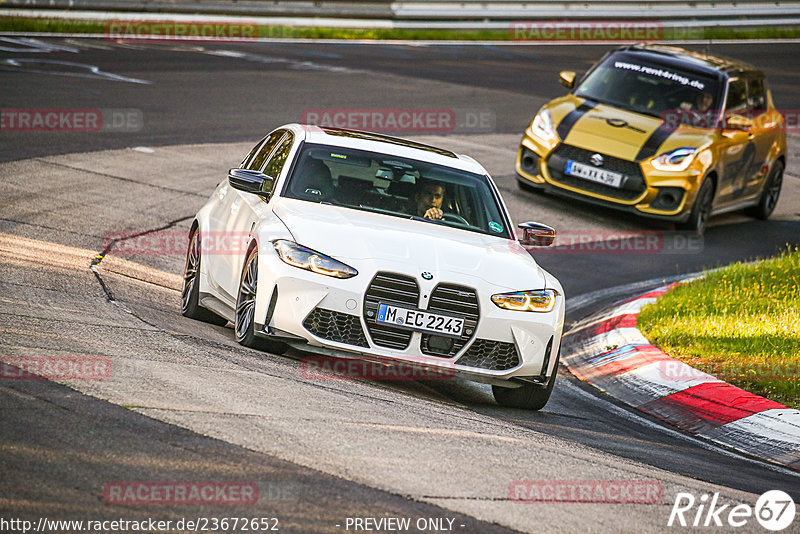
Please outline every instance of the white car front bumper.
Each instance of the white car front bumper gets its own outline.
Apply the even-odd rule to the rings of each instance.
[[[409,362],[422,366],[470,375],[471,379],[489,382],[504,381],[513,377],[534,377],[546,379],[556,372],[557,358],[564,321],[564,298],[560,288],[555,307],[548,313],[512,311],[499,308],[490,299],[492,294],[509,291],[468,274],[431,271],[432,280],[421,278],[422,269],[394,262],[391,271],[379,269],[373,260],[347,262],[359,270],[359,275],[349,279],[338,279],[303,270],[286,264],[269,247],[260,253],[258,291],[255,314],[257,331],[279,337],[296,348],[333,356]],[[374,320],[376,301],[467,317],[464,332],[449,351],[431,349],[431,334],[378,324]],[[418,288],[416,296],[405,290],[414,285]],[[475,313],[475,320],[470,322],[468,312]],[[443,296],[451,300],[443,307]]]

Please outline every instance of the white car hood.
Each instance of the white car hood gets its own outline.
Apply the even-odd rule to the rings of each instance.
[[[346,208],[280,197],[273,208],[274,213],[282,220],[298,243],[356,267],[365,261],[374,263],[377,270],[414,270],[408,274],[417,274],[428,271],[439,275],[438,279],[464,280],[468,278],[479,278],[498,287],[510,290],[542,289],[545,285],[545,275],[527,251],[516,241],[429,223]]]

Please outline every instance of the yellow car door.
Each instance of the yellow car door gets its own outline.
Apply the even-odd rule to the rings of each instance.
[[[729,83],[721,135],[719,143],[720,171],[715,207],[720,207],[741,199],[752,176],[753,169],[756,163],[757,146],[755,140],[755,134],[752,130],[752,123],[747,116],[749,109],[747,86],[747,79],[743,78],[729,78]]]
[[[755,168],[748,181],[745,185],[743,196],[747,197],[757,194],[762,188],[763,183],[769,175],[770,163],[769,158],[773,147],[777,141],[782,127],[782,118],[777,110],[772,106],[771,99],[767,95],[763,77],[753,77],[748,80],[748,87],[749,101],[753,123],[751,130],[755,147]]]

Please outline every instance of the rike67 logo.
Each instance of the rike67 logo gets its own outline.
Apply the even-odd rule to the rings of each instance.
[[[705,493],[698,498],[689,493],[678,493],[669,517],[667,526],[696,527],[743,527],[750,524],[754,518],[764,529],[775,532],[783,530],[793,523],[795,517],[796,507],[792,498],[785,492],[778,490],[772,490],[764,493],[757,500],[754,507],[747,504],[719,504],[719,494],[715,493],[711,496]],[[754,531],[752,527],[746,531]]]

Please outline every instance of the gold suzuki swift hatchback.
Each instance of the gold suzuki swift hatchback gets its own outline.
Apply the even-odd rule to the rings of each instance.
[[[542,106],[522,138],[516,162],[519,185],[525,189],[542,189],[650,217],[675,221],[679,229],[704,233],[709,216],[741,209],[758,218],[767,219],[774,210],[780,193],[786,160],[786,143],[783,118],[775,108],[762,71],[744,63],[672,47],[649,45],[624,46],[607,54],[576,83],[575,72],[561,71],[560,82],[573,91]]]

